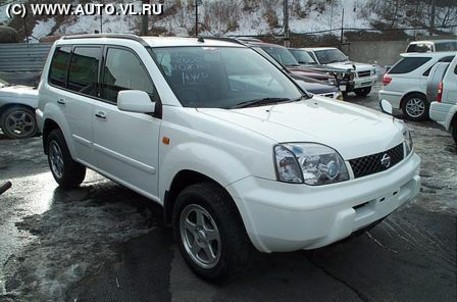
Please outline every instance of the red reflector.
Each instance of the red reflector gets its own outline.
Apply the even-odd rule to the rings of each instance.
[[[438,85],[438,87],[436,99],[437,102],[441,102],[442,100],[443,86],[443,82],[441,81]]]
[[[385,86],[389,84],[390,84],[390,83],[392,80],[392,78],[386,74],[383,76],[382,83]]]

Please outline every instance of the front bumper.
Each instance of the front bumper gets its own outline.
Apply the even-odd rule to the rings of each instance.
[[[358,89],[363,88],[374,86],[378,78],[377,79],[377,75],[371,75],[373,76],[362,77],[358,77],[354,78],[354,89]]]
[[[276,252],[318,248],[338,241],[388,215],[400,206],[413,198],[418,194],[420,187],[420,180],[419,173],[420,159],[416,154],[412,154],[400,163],[388,170],[364,177],[340,183],[318,187],[289,184],[269,180],[250,177],[230,185],[228,189],[238,206],[250,239],[256,248],[263,252]]]
[[[402,93],[395,92],[383,90],[380,90],[378,93],[378,99],[379,101],[384,100],[388,101],[392,106],[395,109],[401,109],[401,98],[402,100],[404,94]]]

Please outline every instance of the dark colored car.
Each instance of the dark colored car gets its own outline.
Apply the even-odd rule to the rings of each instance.
[[[285,47],[279,45],[261,42],[248,42],[242,41],[253,48],[259,48],[266,52],[278,62],[282,65],[286,67],[290,72],[294,74],[296,73],[302,76],[315,79],[331,85],[338,86],[336,78],[332,75],[324,71],[315,70],[310,68],[306,68],[302,67],[289,50]]]

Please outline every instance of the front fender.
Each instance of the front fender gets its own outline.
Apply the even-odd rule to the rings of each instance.
[[[161,155],[162,159],[160,165],[159,189],[160,199],[164,200],[165,192],[170,189],[172,183],[175,176],[182,170],[190,170],[206,176],[212,179],[225,188],[232,183],[249,176],[251,173],[244,162],[250,162],[249,155],[243,160],[226,151],[203,143],[195,142],[187,142],[175,147],[171,150],[162,150]]]

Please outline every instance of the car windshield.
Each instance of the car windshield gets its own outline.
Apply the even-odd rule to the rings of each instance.
[[[298,62],[288,49],[281,47],[260,46],[260,49],[261,48],[276,60],[280,63],[285,66],[298,66],[299,64]]]
[[[432,44],[430,43],[418,43],[416,44],[410,44],[407,49],[406,52],[432,52]]]
[[[300,64],[317,64],[315,60],[304,50],[298,49],[290,49],[290,51],[292,54]]]
[[[321,64],[326,64],[338,62],[343,62],[348,61],[348,59],[346,55],[338,49],[326,49],[324,50],[319,50],[315,51],[315,54],[317,58]]]
[[[303,94],[288,77],[266,59],[251,49],[238,47],[193,47],[164,47],[151,49],[168,83],[181,103],[185,107],[224,108],[231,108],[263,105],[296,100],[301,98]]]

